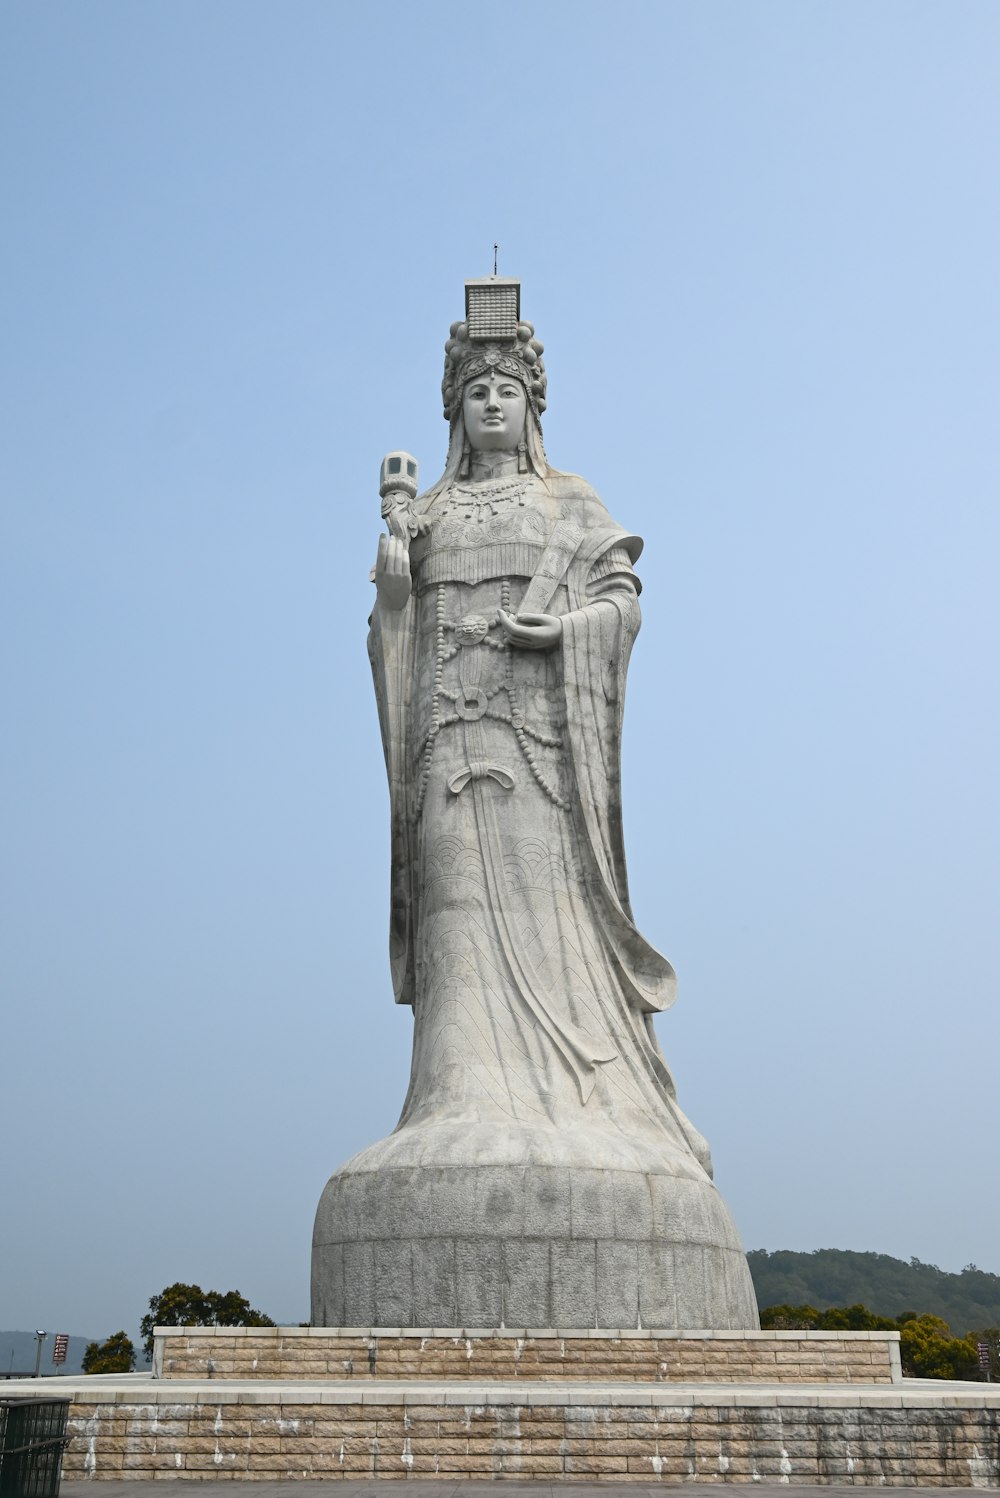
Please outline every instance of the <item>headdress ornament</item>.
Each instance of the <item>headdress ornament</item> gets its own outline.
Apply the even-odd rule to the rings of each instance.
[[[492,369],[518,380],[524,386],[529,404],[537,420],[545,409],[547,380],[542,357],[544,346],[534,335],[533,324],[520,320],[519,308],[520,283],[517,279],[495,277],[466,281],[466,320],[451,324],[449,340],[445,343],[445,367],[442,390],[445,419],[451,421],[460,409],[464,387],[472,380]]]

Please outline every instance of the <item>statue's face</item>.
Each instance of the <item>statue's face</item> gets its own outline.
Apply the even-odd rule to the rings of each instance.
[[[463,394],[463,412],[465,428],[471,448],[480,451],[502,451],[515,449],[522,438],[527,406],[526,394],[519,380],[491,371],[481,377],[470,381]]]

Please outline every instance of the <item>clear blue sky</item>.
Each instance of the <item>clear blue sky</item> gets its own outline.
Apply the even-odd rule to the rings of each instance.
[[[986,0],[670,3],[402,4],[11,0],[1,9],[0,510],[3,1221],[0,1325],[98,1335],[136,1327],[150,1295],[177,1278],[242,1291],[280,1321],[305,1318],[312,1214],[328,1173],[395,1124],[408,1072],[411,1017],[392,1005],[387,960],[388,802],[364,643],[383,451],[405,446],[433,478],[446,451],[438,390],[447,325],[462,313],[462,279],[489,271],[494,240],[547,349],[549,457],[591,479],[618,520],[644,535],[644,627],[633,659],[625,743],[625,816],[634,902],[642,926],[679,969],[680,1002],[659,1026],[685,1108],[714,1145],[718,1178],[748,1247],[850,1247],[1000,1271],[997,1163],[998,535],[1000,8]]]

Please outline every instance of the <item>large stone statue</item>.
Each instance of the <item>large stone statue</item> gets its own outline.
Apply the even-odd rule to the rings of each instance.
[[[548,465],[540,432],[546,387],[541,344],[520,316],[518,282],[495,277],[466,283],[466,319],[451,328],[442,390],[451,443],[442,479],[416,499],[416,464],[407,454],[391,454],[382,468],[383,513],[389,531],[379,541],[369,644],[391,794],[392,862],[390,953],[396,1000],[414,1008],[414,1039],[410,1087],[395,1133],[351,1159],[328,1181],[317,1212],[313,1253],[312,1323],[343,1326],[753,1328],[758,1324],[753,1288],[737,1233],[712,1180],[708,1145],[681,1110],[651,1020],[674,1000],[674,970],[635,928],[629,902],[622,833],[619,759],[626,670],[639,625],[637,562],[642,541],[616,524],[586,481]]]

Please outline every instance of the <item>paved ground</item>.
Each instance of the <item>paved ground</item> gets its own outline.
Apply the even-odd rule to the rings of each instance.
[[[868,1491],[862,1486],[800,1485],[759,1482],[751,1484],[689,1484],[618,1482],[612,1480],[591,1483],[535,1481],[531,1480],[453,1481],[431,1479],[255,1481],[250,1482],[198,1480],[168,1478],[154,1481],[62,1481],[59,1498],[162,1498],[166,1483],[176,1483],[194,1498],[394,1498],[403,1486],[416,1488],[416,1498],[497,1498],[502,1489],[503,1498],[653,1498],[662,1498],[666,1489],[684,1487],[699,1498],[732,1498],[751,1487],[755,1498],[844,1498]],[[973,1488],[896,1487],[881,1490],[900,1498],[942,1498],[964,1492],[973,1493]]]

